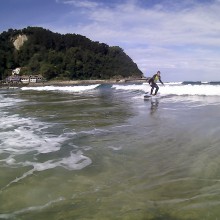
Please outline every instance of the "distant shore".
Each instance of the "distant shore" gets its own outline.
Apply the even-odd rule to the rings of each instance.
[[[44,82],[32,83],[26,83],[28,84],[20,83],[9,83],[1,84],[1,87],[25,87],[23,86],[29,87],[48,86],[67,86],[76,85],[95,84],[105,84],[124,83],[128,83],[132,82],[134,83],[147,82],[147,79],[143,78],[144,79],[130,79],[112,80],[53,80]]]

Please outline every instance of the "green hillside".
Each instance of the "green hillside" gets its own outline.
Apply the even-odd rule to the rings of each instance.
[[[95,42],[81,35],[73,34],[67,34],[63,35],[58,33],[54,33],[40,27],[28,27],[21,30],[16,30],[10,29],[0,34],[0,78],[4,79],[11,74],[11,70],[21,66],[21,75],[27,75],[40,74],[48,80],[55,79],[68,79],[73,80],[96,79],[127,78],[128,77],[141,77],[143,74],[129,56],[125,54],[121,48],[117,46],[111,47],[103,43]]]

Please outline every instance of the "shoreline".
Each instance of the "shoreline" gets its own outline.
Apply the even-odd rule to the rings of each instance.
[[[118,83],[116,84],[129,83],[134,83],[147,82],[147,79],[143,78],[145,79],[130,79],[112,80],[55,80],[43,82],[31,83],[23,84],[25,83],[13,83],[1,84],[0,86],[1,88],[20,87],[28,87],[53,86],[64,86],[79,85],[83,85],[88,84],[86,85],[99,84],[113,84]]]

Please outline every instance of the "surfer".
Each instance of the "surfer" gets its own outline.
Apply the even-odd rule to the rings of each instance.
[[[159,89],[159,86],[156,84],[158,80],[159,80],[162,85],[164,85],[164,84],[161,79],[160,75],[160,71],[158,71],[155,75],[154,74],[152,78],[150,78],[150,80],[148,82],[152,88],[151,89],[151,93],[149,94],[153,95],[156,95]],[[156,89],[154,94],[153,93],[154,87]]]

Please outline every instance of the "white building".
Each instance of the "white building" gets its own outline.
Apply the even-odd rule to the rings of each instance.
[[[27,83],[25,84],[30,83],[36,83],[44,81],[43,80],[43,79],[42,75],[25,75],[21,76],[21,82],[23,83]]]
[[[21,77],[21,82],[25,84],[26,84],[30,82],[29,80],[29,76],[24,76],[26,75],[22,76]]]

